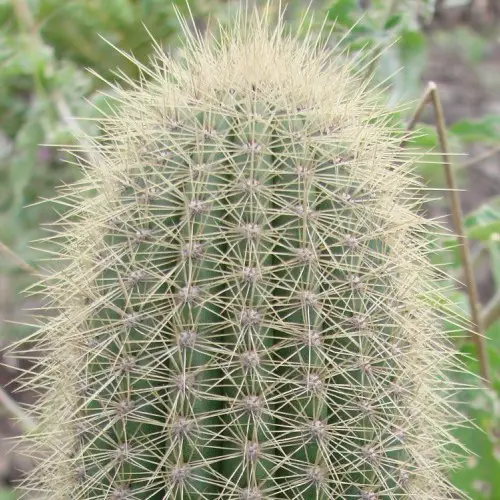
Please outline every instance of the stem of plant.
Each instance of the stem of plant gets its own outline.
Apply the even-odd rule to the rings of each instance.
[[[462,165],[462,168],[469,168],[474,166],[479,163],[500,153],[500,146],[499,146],[492,148],[487,151],[486,152],[475,157],[470,160]]]
[[[484,258],[488,256],[488,249],[482,245],[475,249],[473,247],[470,252],[470,257],[472,268],[475,270],[484,260]],[[464,282],[465,278],[464,270],[461,268],[457,270],[453,270],[448,273],[455,281],[462,283]],[[483,319],[482,323],[485,330],[487,330],[488,326]]]
[[[434,109],[436,128],[442,156],[442,161],[446,182],[450,197],[453,225],[460,251],[462,264],[464,269],[464,281],[470,305],[470,332],[471,340],[475,344],[481,377],[487,385],[491,385],[490,371],[484,339],[484,331],[481,310],[473,268],[464,228],[463,217],[458,193],[450,159],[448,143],[446,133],[446,125],[442,106],[437,87],[434,82],[429,82],[427,89],[419,102],[415,111],[411,118],[407,128],[408,132],[414,128],[425,106],[430,103]],[[408,140],[404,140],[401,144],[405,145]]]
[[[35,428],[36,424],[23,410],[18,404],[4,389],[0,387],[0,405],[10,414],[17,419],[19,426],[25,431],[31,431]],[[32,266],[20,257],[6,245],[0,241],[0,254],[5,254],[24,271],[36,275],[38,271]]]
[[[23,431],[28,432],[33,431],[36,427],[36,423],[30,418],[13,398],[0,386],[0,403],[11,415],[17,419],[17,422]]]
[[[37,270],[18,255],[6,245],[0,241],[0,254],[4,254],[14,262],[21,269],[31,274],[37,274]]]

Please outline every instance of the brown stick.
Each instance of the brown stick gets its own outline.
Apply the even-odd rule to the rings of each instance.
[[[500,146],[496,146],[485,152],[484,153],[472,158],[467,162],[462,165],[463,168],[468,168],[474,166],[479,163],[495,155],[500,153]]]
[[[37,424],[24,411],[18,404],[1,386],[0,389],[0,404],[16,419],[19,426],[26,432],[31,432],[35,430]]]
[[[16,263],[18,267],[27,272],[31,274],[37,274],[37,270],[18,255],[6,245],[0,241],[0,253],[3,253],[9,257],[12,261]]]
[[[37,424],[30,418],[13,398],[0,386],[0,406],[14,417],[15,417],[19,426],[26,432],[33,431]],[[6,255],[23,270],[32,274],[37,274],[37,270],[19,256],[6,245],[0,241],[0,254],[2,253]]]
[[[490,371],[484,339],[484,330],[482,322],[479,298],[471,259],[464,228],[463,217],[457,188],[451,164],[446,129],[446,125],[442,105],[435,82],[429,82],[428,86],[413,115],[408,125],[408,132],[413,129],[427,103],[431,103],[434,109],[437,133],[440,146],[444,171],[450,198],[453,224],[460,250],[462,264],[464,269],[464,280],[469,302],[471,315],[470,322],[470,331],[471,339],[476,347],[481,376],[487,384],[491,385]],[[407,144],[405,139],[402,145]]]

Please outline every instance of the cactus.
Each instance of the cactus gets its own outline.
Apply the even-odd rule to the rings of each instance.
[[[416,159],[402,149],[379,95],[340,54],[308,33],[303,40],[289,33],[281,16],[274,26],[265,12],[241,9],[232,27],[222,29],[217,43],[191,33],[185,22],[183,57],[174,60],[159,49],[151,66],[140,66],[141,81],[114,85],[119,104],[102,118],[103,135],[78,156],[84,175],[82,181],[61,191],[61,203],[70,207],[57,225],[56,271],[43,284],[48,308],[55,311],[32,337],[43,354],[37,375],[28,382],[44,390],[34,410],[40,426],[30,438],[37,466],[23,486],[55,500],[217,500],[444,499],[454,492],[444,473],[456,456],[447,447],[453,440],[449,427],[457,418],[447,396],[451,386],[446,374],[453,356],[435,309],[437,274],[429,260],[429,239],[438,227],[421,216],[420,182],[412,172]]]

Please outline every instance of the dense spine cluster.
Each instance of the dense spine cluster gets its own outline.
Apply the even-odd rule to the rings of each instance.
[[[431,225],[418,214],[420,185],[411,172],[414,160],[403,154],[376,95],[355,75],[349,65],[315,42],[312,34],[301,41],[287,34],[283,22],[270,29],[266,15],[241,11],[236,23],[215,42],[204,41],[185,30],[184,58],[178,62],[160,52],[140,83],[127,82],[127,90],[116,87],[120,107],[103,119],[104,136],[86,153],[83,181],[62,192],[69,213],[59,222],[61,249],[56,258],[65,264],[45,285],[57,313],[34,335],[45,354],[37,381],[45,390],[36,410],[41,429],[33,438],[42,458],[25,487],[43,491],[50,500],[396,500],[444,500],[452,492],[443,473],[451,454],[444,454],[452,412],[441,392],[449,386],[444,373],[451,355],[431,303],[436,277],[427,255]]]

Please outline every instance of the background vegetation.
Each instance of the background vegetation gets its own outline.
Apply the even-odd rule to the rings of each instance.
[[[103,105],[105,84],[95,73],[113,81],[116,69],[133,78],[137,68],[100,37],[146,62],[152,50],[150,36],[142,24],[166,49],[175,51],[179,29],[173,7],[187,13],[185,1],[145,0],[0,0],[0,347],[4,347],[0,372],[0,471],[0,500],[14,500],[11,484],[31,465],[9,450],[7,439],[31,424],[25,415],[17,425],[10,419],[33,394],[15,394],[15,384],[9,384],[17,368],[30,369],[9,355],[8,344],[31,331],[24,323],[30,321],[26,309],[40,305],[37,298],[20,295],[22,289],[34,282],[33,269],[43,272],[42,255],[31,242],[42,236],[41,226],[56,218],[54,204],[39,201],[54,196],[56,186],[79,179],[78,169],[72,165],[71,157],[53,145],[74,143],[81,130],[90,135],[98,134],[96,106]],[[328,0],[313,3],[318,32],[325,15],[331,25],[335,21],[333,41],[338,41],[363,67],[367,77],[384,84],[396,127],[406,128],[429,79],[436,80],[444,106],[454,176],[467,193],[461,193],[464,226],[479,294],[471,302],[480,309],[479,328],[487,337],[482,343],[468,331],[456,332],[456,325],[446,325],[475,376],[463,381],[473,387],[459,395],[463,409],[478,427],[459,430],[458,437],[472,450],[461,469],[452,474],[451,480],[475,500],[500,499],[500,195],[500,170],[496,153],[500,151],[500,102],[493,97],[500,94],[500,44],[496,2],[420,0]],[[420,175],[444,199],[427,204],[429,216],[444,216],[451,229],[456,230],[450,217],[449,197],[442,190],[449,187],[436,155],[440,146],[431,107],[427,104],[416,126],[422,133],[406,146],[421,149]],[[233,3],[216,0],[191,0],[190,7],[199,29],[210,29],[210,18],[230,22]],[[466,269],[455,238],[451,232],[435,244],[441,249],[438,264],[460,283],[466,283]],[[450,280],[452,294],[458,311],[469,313],[471,300],[464,287]],[[286,14],[289,23],[296,27],[306,4],[299,0],[291,0]],[[368,48],[374,50],[372,60],[362,59]],[[398,106],[402,101],[416,101],[402,111]],[[481,365],[478,345],[484,349],[486,356]],[[488,374],[488,381],[481,382],[479,373]]]

